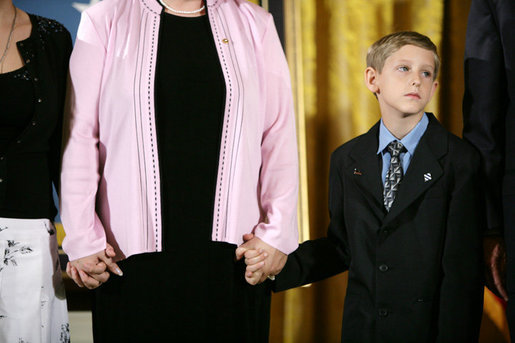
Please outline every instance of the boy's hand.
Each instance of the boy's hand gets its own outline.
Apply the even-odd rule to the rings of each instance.
[[[508,302],[508,297],[506,289],[506,252],[503,237],[485,237],[483,241],[485,268],[486,286],[496,295]]]
[[[268,254],[261,249],[256,250],[247,250],[244,255],[246,265],[247,265],[245,273],[245,278],[248,283],[252,285],[258,284],[263,277],[264,272],[262,268],[263,268],[265,264],[265,260]]]
[[[265,263],[264,261],[268,255],[268,254],[261,249],[253,250],[255,249],[248,249],[241,246],[236,249],[236,259],[239,260],[245,257],[245,262],[247,266],[245,273],[245,278],[248,283],[252,285],[255,285],[259,283],[263,276],[264,272],[262,269]],[[243,236],[244,242],[247,242],[255,236],[252,234],[247,234]]]

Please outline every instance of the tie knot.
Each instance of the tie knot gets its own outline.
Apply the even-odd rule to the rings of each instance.
[[[392,157],[396,157],[400,155],[400,153],[406,151],[406,150],[403,144],[400,142],[396,140],[391,142],[390,142],[387,147],[387,148],[390,153]]]

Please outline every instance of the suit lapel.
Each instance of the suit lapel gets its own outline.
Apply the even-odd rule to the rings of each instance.
[[[376,124],[365,134],[358,138],[355,145],[350,153],[351,161],[346,167],[345,173],[354,181],[376,215],[380,218],[384,218],[383,201],[383,187],[381,183],[381,162],[380,158],[377,154],[379,124]]]
[[[432,114],[428,114],[429,120],[428,128],[422,137],[416,149],[409,166],[402,181],[396,198],[389,212],[384,219],[383,225],[387,225],[400,214],[438,180],[444,174],[439,159],[447,153],[448,141],[448,137],[447,133]]]

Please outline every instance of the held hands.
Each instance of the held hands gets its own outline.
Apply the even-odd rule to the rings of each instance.
[[[496,295],[508,302],[508,297],[506,289],[506,252],[503,237],[485,237],[483,241],[486,283],[486,286]]]
[[[287,260],[287,255],[267,244],[257,237],[252,234],[243,235],[244,243],[236,249],[236,259],[239,260],[245,257],[245,262],[247,266],[245,274],[245,279],[249,284],[254,285],[264,282],[268,278],[273,279],[283,268]]]
[[[109,271],[117,275],[121,276],[124,274],[113,260],[115,256],[115,251],[111,245],[107,244],[106,250],[91,255],[68,262],[66,270],[68,275],[70,276],[79,287],[85,287],[89,289],[95,289],[108,280],[110,276]]]

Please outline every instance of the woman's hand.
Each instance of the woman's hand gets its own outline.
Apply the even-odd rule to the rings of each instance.
[[[66,270],[68,275],[70,276],[79,287],[85,287],[89,289],[95,289],[108,280],[110,276],[109,271],[122,277],[123,273],[113,259],[115,252],[111,245],[107,244],[106,250],[72,261],[68,262]]]

